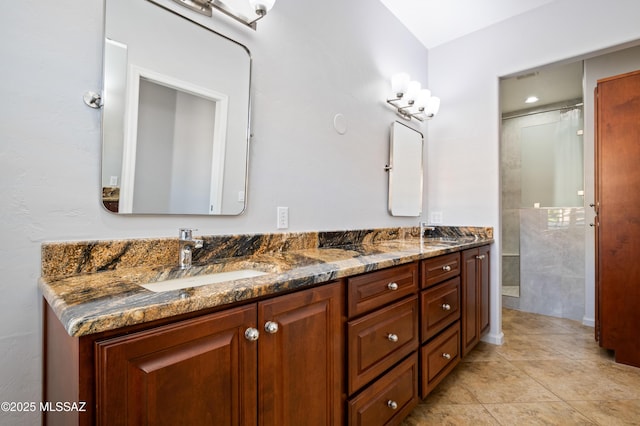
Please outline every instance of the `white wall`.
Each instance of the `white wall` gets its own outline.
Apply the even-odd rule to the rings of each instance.
[[[636,23],[640,12],[640,3],[635,0],[613,0],[605,5],[599,0],[560,0],[462,38],[429,50],[429,88],[443,99],[440,114],[429,126],[428,137],[427,195],[430,211],[442,211],[445,224],[487,225],[494,227],[495,244],[492,250],[492,328],[487,340],[498,342],[501,338],[500,246],[499,115],[499,77],[587,54],[640,38],[640,26]]]
[[[276,206],[289,206],[291,231],[417,225],[418,218],[393,218],[387,214],[387,177],[383,169],[388,160],[388,131],[395,114],[384,105],[390,75],[403,69],[426,83],[427,51],[408,33],[382,4],[368,0],[330,0],[319,2],[280,0],[255,32],[225,18],[219,18],[219,31],[247,45],[253,56],[253,132],[247,212],[238,217],[121,217],[105,211],[100,203],[100,112],[83,105],[84,91],[101,89],[103,1],[97,0],[62,0],[51,2],[28,0],[4,4],[0,18],[0,220],[0,401],[41,401],[41,304],[36,282],[40,273],[40,246],[43,241],[177,236],[179,226],[197,227],[202,234],[276,232]],[[39,413],[0,414],[0,424],[39,424]],[[342,112],[348,121],[348,131],[343,137],[333,129],[333,116]]]

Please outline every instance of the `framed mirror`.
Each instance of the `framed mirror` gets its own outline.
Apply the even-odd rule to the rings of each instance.
[[[423,177],[423,134],[400,122],[396,121],[391,125],[390,140],[390,161],[387,167],[389,174],[389,183],[388,208],[391,215],[398,216],[416,217],[421,215],[422,211]]]
[[[163,0],[105,0],[105,35],[104,58],[102,183],[102,201],[107,209],[118,214],[169,214],[238,215],[244,211],[246,204],[249,138],[251,63],[250,53],[246,47],[211,30],[163,5]]]

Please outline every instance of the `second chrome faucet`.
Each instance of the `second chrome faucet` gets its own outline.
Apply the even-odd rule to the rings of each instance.
[[[193,231],[196,229],[186,228],[181,228],[179,231],[179,264],[181,269],[189,269],[192,264],[192,254],[194,248],[199,248],[203,247],[203,239],[193,239]]]

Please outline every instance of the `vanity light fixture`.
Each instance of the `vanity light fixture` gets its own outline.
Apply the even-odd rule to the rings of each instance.
[[[235,11],[221,0],[174,0],[175,2],[192,10],[207,16],[212,16],[212,10],[215,9],[251,28],[256,30],[256,22],[264,17],[271,9],[275,3],[275,0],[241,0],[248,1],[256,16],[247,17]]]
[[[422,89],[420,82],[411,80],[409,75],[405,73],[393,74],[391,81],[393,97],[386,102],[396,108],[398,115],[406,120],[410,120],[414,118],[420,121],[433,118],[438,113],[440,105],[440,98],[431,96],[431,92],[427,89]]]

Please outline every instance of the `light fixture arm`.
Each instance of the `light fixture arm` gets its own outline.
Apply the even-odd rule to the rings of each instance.
[[[209,17],[212,17],[212,10],[215,9],[221,12],[229,17],[254,30],[256,30],[256,22],[266,16],[269,7],[261,3],[255,3],[255,12],[257,16],[255,19],[251,20],[244,19],[236,13],[220,0],[175,0],[173,1],[191,10]]]

